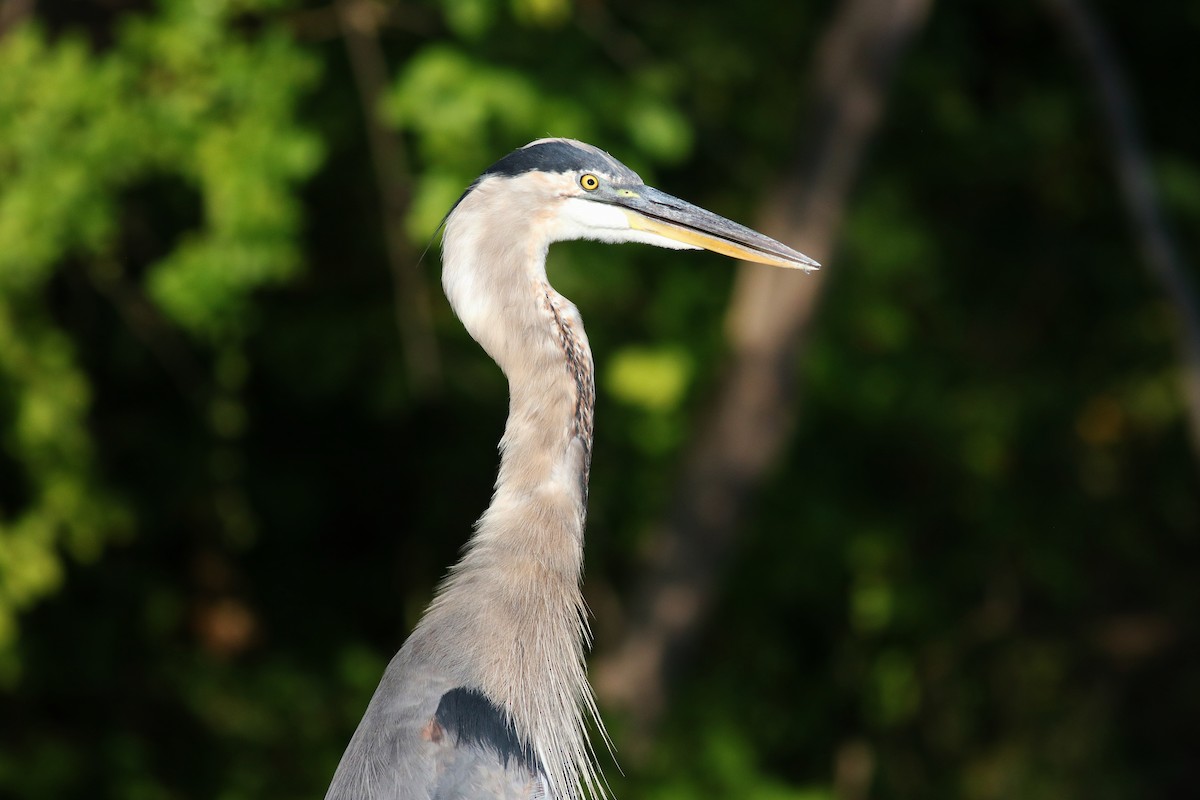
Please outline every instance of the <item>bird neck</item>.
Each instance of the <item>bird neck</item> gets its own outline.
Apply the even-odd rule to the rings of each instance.
[[[542,506],[555,505],[560,498],[577,507],[578,527],[581,536],[586,513],[587,490],[593,437],[594,371],[592,356],[580,317],[574,305],[553,290],[546,282],[534,286],[535,322],[528,330],[532,342],[524,354],[501,365],[509,379],[510,409],[501,446],[501,462],[496,485],[497,495]]]
[[[565,567],[577,583],[581,560],[591,448],[594,395],[593,361],[582,321],[575,306],[549,286],[544,269],[549,242],[521,195],[496,194],[493,186],[483,185],[466,195],[447,221],[443,257],[443,286],[455,312],[470,333],[505,372],[511,390],[509,415],[501,445],[501,460],[494,499],[472,539],[472,550],[504,532],[508,520],[520,520],[528,532],[514,538],[505,536],[504,549]]]
[[[473,262],[475,250],[456,248],[453,223],[447,229],[443,282],[453,306],[466,327],[502,368],[511,386],[509,416],[500,446],[501,459],[492,502],[480,519],[460,561],[452,569],[417,633],[452,631],[453,640],[428,643],[467,687],[478,689],[507,714],[516,731],[536,755],[554,797],[575,797],[579,784],[597,785],[585,728],[585,715],[599,721],[584,664],[584,645],[590,639],[580,586],[594,399],[593,362],[582,323],[575,306],[552,289],[544,278],[545,244],[538,251],[506,254],[510,261]]]
[[[577,309],[545,283],[533,287],[530,315],[525,329],[529,346],[518,356],[500,362],[510,382],[509,414],[500,446],[501,458],[492,502],[480,520],[461,568],[475,566],[477,553],[486,556],[483,563],[494,564],[501,560],[529,562],[548,572],[540,578],[577,589],[582,566],[588,480],[591,454],[594,395],[593,362]],[[532,598],[545,595],[533,586]]]

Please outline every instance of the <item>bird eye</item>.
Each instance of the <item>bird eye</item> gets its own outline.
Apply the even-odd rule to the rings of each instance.
[[[580,185],[587,191],[593,191],[599,187],[599,179],[593,174],[588,173],[580,176]]]

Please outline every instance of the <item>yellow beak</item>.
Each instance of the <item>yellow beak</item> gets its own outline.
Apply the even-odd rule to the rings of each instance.
[[[781,267],[811,271],[820,267],[816,261],[769,237],[704,209],[647,186],[641,186],[619,192],[605,201],[622,207],[633,229],[653,233],[690,246],[709,250],[737,259]]]

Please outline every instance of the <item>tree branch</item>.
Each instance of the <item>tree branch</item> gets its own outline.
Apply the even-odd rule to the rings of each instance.
[[[145,297],[138,287],[125,279],[118,264],[102,257],[92,263],[86,272],[87,278],[94,289],[108,300],[124,322],[128,330],[158,362],[183,400],[201,417],[207,419],[209,401],[213,396],[214,390],[178,333]]]
[[[410,199],[407,188],[411,182],[406,156],[397,138],[382,125],[378,118],[378,105],[388,82],[386,62],[377,35],[378,27],[387,11],[385,6],[371,0],[337,0],[336,9],[363,110],[371,156],[376,173],[387,252],[392,279],[394,309],[410,379],[415,390],[419,393],[435,389],[441,380],[440,360],[432,327],[432,315],[428,287],[419,269],[417,260],[404,238],[403,222]]]
[[[665,705],[667,672],[704,623],[724,563],[735,543],[736,527],[753,492],[786,443],[794,426],[797,357],[827,272],[809,275],[745,265],[740,268],[727,317],[727,332],[733,350],[708,417],[682,467],[671,510],[638,587],[623,640],[596,662],[596,685],[605,703],[623,709],[643,734],[649,733]],[[766,233],[793,243],[822,262],[828,262],[838,236],[846,202],[868,145],[882,115],[886,90],[898,61],[926,18],[930,0],[843,0],[816,53],[813,121],[807,147],[783,184],[776,189],[760,224]]]
[[[0,0],[0,40],[4,37],[9,31],[26,18],[32,15],[36,5],[36,0]]]
[[[1200,312],[1188,268],[1160,207],[1151,167],[1139,126],[1132,93],[1112,45],[1095,15],[1084,0],[1044,0],[1046,7],[1068,41],[1077,52],[1092,83],[1107,132],[1110,154],[1130,223],[1138,240],[1144,262],[1174,312],[1176,346],[1180,358],[1182,387],[1194,455],[1200,460]]]

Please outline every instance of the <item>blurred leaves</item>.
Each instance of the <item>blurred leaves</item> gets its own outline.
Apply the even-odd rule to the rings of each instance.
[[[13,644],[13,614],[59,586],[61,548],[90,561],[106,541],[130,530],[131,512],[100,484],[86,423],[91,393],[88,380],[77,366],[74,343],[51,321],[46,287],[69,258],[118,265],[119,194],[141,181],[175,174],[195,189],[204,204],[203,220],[156,263],[148,266],[146,291],[166,317],[188,332],[211,341],[245,330],[248,295],[257,287],[289,278],[300,265],[295,240],[300,219],[294,184],[318,166],[320,146],[293,118],[300,91],[312,84],[316,64],[276,29],[248,39],[230,26],[237,15],[257,9],[254,3],[194,3],[170,0],[156,16],[130,18],[111,51],[97,54],[71,34],[52,43],[35,25],[20,26],[0,43],[0,371],[4,380],[4,442],[26,485],[26,497],[5,497],[0,518],[0,654]],[[216,420],[228,428],[228,411]]]
[[[665,411],[677,408],[681,402],[692,372],[692,366],[688,354],[680,349],[654,349],[630,347],[613,354],[607,368],[607,384],[609,391],[621,401],[652,411]]]

